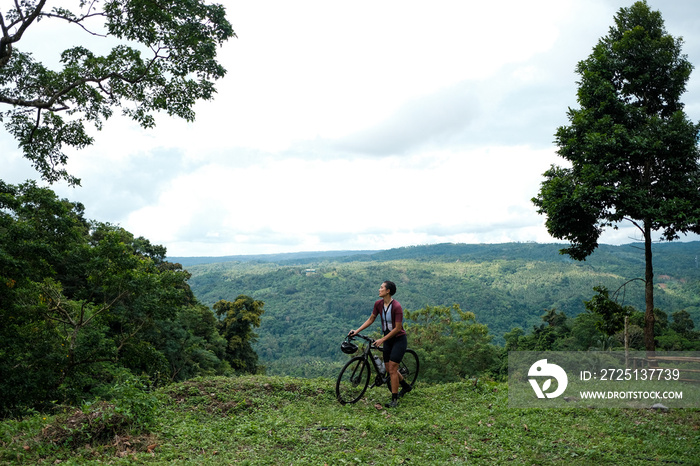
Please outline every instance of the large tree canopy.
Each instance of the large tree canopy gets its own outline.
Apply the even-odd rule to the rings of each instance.
[[[100,396],[122,377],[139,377],[155,386],[203,375],[222,375],[232,373],[230,361],[243,364],[234,368],[238,373],[257,370],[257,356],[250,346],[256,337],[251,328],[259,326],[263,303],[241,294],[234,305],[238,313],[226,315],[220,323],[210,308],[198,302],[187,283],[191,275],[178,264],[166,262],[166,249],[114,225],[90,221],[83,217],[83,205],[58,198],[54,192],[31,181],[15,187],[0,181],[0,418],[21,413],[28,409],[47,408],[52,402],[77,403]]]
[[[47,0],[24,0],[5,3],[0,9],[0,104],[6,104],[4,111],[0,105],[0,121],[16,139],[23,152],[46,181],[53,182],[64,179],[73,185],[80,182],[63,168],[67,161],[65,146],[82,149],[94,142],[84,126],[89,122],[99,130],[116,108],[145,128],[154,127],[154,112],[163,111],[190,121],[194,118],[193,106],[197,100],[210,100],[215,92],[214,83],[227,72],[216,60],[217,47],[235,34],[221,5],[207,5],[204,0],[82,0],[70,3],[72,7],[54,6]],[[44,22],[62,22],[84,35],[83,45],[68,48],[56,59],[62,68],[54,70],[35,60],[30,50],[22,50],[22,42]],[[107,55],[98,55],[90,47],[102,46],[101,41],[112,47]]]
[[[653,232],[660,232],[664,240],[676,240],[680,233],[700,232],[700,173],[698,145],[699,126],[686,117],[680,97],[684,93],[692,68],[686,56],[681,53],[682,39],[673,37],[666,32],[660,11],[651,11],[645,0],[620,9],[608,34],[600,40],[589,57],[579,63],[576,70],[580,77],[578,93],[579,109],[568,109],[569,125],[558,128],[556,135],[558,154],[571,163],[567,168],[553,166],[547,171],[539,193],[533,201],[541,213],[547,215],[546,226],[553,237],[570,241],[570,246],[562,251],[581,261],[597,249],[599,237],[606,227],[616,228],[621,221],[629,221],[638,228],[645,244],[646,268],[645,272],[646,302],[645,343],[648,350],[654,350],[653,273],[651,249]]]

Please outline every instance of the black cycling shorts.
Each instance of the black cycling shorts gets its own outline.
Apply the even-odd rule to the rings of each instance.
[[[405,334],[385,341],[383,344],[383,358],[385,363],[389,361],[400,363],[406,351],[407,347],[407,338]]]

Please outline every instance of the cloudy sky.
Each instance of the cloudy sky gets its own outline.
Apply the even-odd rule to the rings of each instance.
[[[377,249],[446,242],[493,243],[516,241],[553,242],[530,200],[538,192],[543,173],[552,163],[561,164],[552,141],[556,127],[567,123],[566,108],[576,106],[576,65],[608,31],[619,8],[631,5],[631,0],[354,1],[350,2],[264,0],[246,1],[223,0],[238,37],[221,48],[220,59],[229,72],[218,84],[217,99],[197,105],[197,120],[193,124],[160,116],[155,130],[143,130],[129,121],[113,118],[97,136],[95,145],[70,155],[69,172],[82,179],[82,187],[53,186],[60,196],[85,203],[88,218],[114,223],[167,248],[170,256],[214,256],[305,251]],[[696,66],[700,63],[700,3],[695,0],[649,0],[651,7],[661,11],[668,33],[685,38],[684,52]],[[37,176],[9,136],[0,129],[1,179],[14,183]],[[700,121],[700,70],[695,70],[683,99],[689,118]],[[634,229],[606,233],[602,242],[619,245],[639,238]],[[49,53],[39,29],[25,43],[45,44],[38,50]]]

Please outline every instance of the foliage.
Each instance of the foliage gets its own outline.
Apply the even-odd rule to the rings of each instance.
[[[625,317],[629,317],[634,311],[633,306],[623,306],[609,297],[609,291],[605,286],[593,287],[597,294],[590,300],[584,302],[586,309],[590,312],[600,315],[601,319],[596,322],[596,327],[605,334],[610,336],[618,332],[624,328]]]
[[[509,407],[507,385],[485,381],[429,385],[419,383],[415,390],[401,400],[398,408],[390,411],[375,405],[385,402],[389,392],[371,389],[358,404],[342,406],[335,400],[333,380],[327,379],[295,379],[286,377],[249,376],[232,378],[218,377],[197,378],[160,389],[154,426],[142,435],[120,435],[107,442],[48,444],[41,436],[42,429],[64,425],[61,416],[31,416],[21,421],[9,420],[0,423],[0,462],[19,464],[97,462],[115,464],[442,464],[454,463],[467,464],[599,464],[686,463],[700,454],[697,426],[700,421],[700,412],[695,409],[680,409],[664,412],[647,409],[514,409]]]
[[[645,350],[643,335],[644,314],[630,306],[621,306],[607,296],[606,290],[598,288],[595,296],[587,303],[588,311],[570,319],[562,312],[558,313],[553,309],[542,315],[543,324],[533,327],[532,332],[526,335],[523,329],[516,327],[505,335],[505,351],[586,351],[591,350],[600,351],[623,350],[625,346],[625,331],[623,318],[626,314],[629,318],[627,329],[628,346],[630,350]],[[700,332],[693,331],[694,324],[686,310],[673,313],[673,324],[669,324],[666,314],[658,308],[655,312],[655,333],[657,337],[657,349],[667,351],[700,351]]]
[[[158,399],[156,395],[148,391],[147,384],[125,371],[113,386],[109,387],[104,400],[97,399],[87,403],[79,408],[67,410],[56,416],[55,422],[42,430],[40,441],[56,445],[67,445],[73,448],[78,447],[91,443],[108,443],[121,436],[137,434],[148,430],[156,424],[156,410],[158,406]]]
[[[193,105],[200,100],[210,100],[215,92],[214,82],[224,76],[226,71],[216,60],[217,47],[235,34],[221,5],[208,5],[202,0],[164,0],[157,2],[134,0],[81,1],[72,6],[48,8],[45,1],[29,0],[7,4],[0,12],[0,104],[6,104],[10,109],[0,113],[0,118],[8,132],[15,137],[24,153],[45,180],[52,182],[64,179],[73,184],[80,182],[61,168],[68,162],[64,146],[81,149],[94,143],[84,124],[91,123],[99,130],[116,108],[146,129],[155,126],[154,113],[160,111],[192,121],[194,117]],[[60,63],[61,68],[55,71],[35,60],[33,54],[20,47],[43,21],[64,24],[61,35],[70,35],[74,31],[83,34],[82,45],[72,47],[49,59]],[[112,49],[103,55],[94,52],[106,45]]]
[[[166,250],[113,225],[89,221],[84,218],[82,205],[59,199],[50,189],[38,187],[33,181],[15,187],[0,182],[0,341],[0,417],[20,414],[31,409],[48,409],[55,403],[77,405],[102,397],[110,387],[118,387],[125,375],[145,376],[151,388],[201,375],[220,375],[232,371],[227,359],[236,359],[236,349],[227,348],[227,342],[218,330],[219,323],[211,310],[196,300],[187,282],[191,275],[179,266],[165,261]],[[241,329],[240,347],[249,350],[241,357],[251,360],[249,334]],[[236,368],[243,372],[253,366]]]
[[[411,335],[410,345],[418,354],[421,366],[420,378],[422,381],[448,383],[499,372],[501,350],[490,343],[492,338],[486,325],[476,323],[474,313],[462,311],[456,303],[452,307],[438,306],[429,306],[413,312],[407,311],[405,316],[407,332]]]
[[[661,14],[650,9],[646,1],[638,1],[628,8],[620,9],[608,34],[600,40],[589,57],[579,63],[576,70],[580,77],[578,95],[579,109],[569,109],[568,116],[571,125],[558,128],[556,135],[558,154],[572,164],[570,168],[552,167],[547,172],[539,194],[533,201],[541,213],[547,215],[546,226],[551,235],[572,243],[561,251],[581,261],[597,249],[599,236],[606,227],[614,227],[625,219],[638,228],[645,244],[646,319],[644,324],[646,349],[654,350],[653,316],[654,300],[652,253],[652,232],[660,231],[664,240],[678,239],[680,233],[700,232],[700,173],[698,145],[700,126],[687,119],[680,98],[684,91],[693,66],[681,52],[682,40],[674,38],[666,32]]]
[[[222,300],[214,304],[213,308],[220,320],[218,324],[220,333],[228,343],[225,352],[225,358],[236,371],[247,373],[257,373],[260,368],[257,363],[258,357],[251,345],[257,340],[257,336],[251,328],[260,326],[260,317],[264,312],[263,308],[264,303],[243,295],[239,295],[234,302]]]
[[[602,335],[595,325],[595,317],[586,311],[584,302],[592,298],[594,286],[604,286],[614,291],[644,271],[643,253],[636,244],[617,246],[602,245],[583,264],[558,255],[559,244],[510,243],[506,244],[446,244],[401,248],[370,254],[364,252],[344,257],[322,255],[288,260],[280,256],[258,257],[254,260],[193,265],[188,266],[193,293],[204,303],[212,305],[222,299],[232,301],[241,293],[265,302],[265,312],[261,317],[258,340],[253,346],[268,374],[308,377],[335,377],[339,371],[340,343],[349,329],[355,328],[369,316],[379,282],[390,278],[399,285],[396,297],[407,313],[427,307],[450,307],[456,303],[462,311],[474,313],[476,323],[487,326],[496,346],[506,344],[504,336],[516,326],[528,334],[543,323],[541,316],[545,311],[554,309],[572,319],[583,314],[574,324],[567,347],[587,349],[591,346],[600,346]],[[696,264],[696,256],[700,256],[700,242],[666,242],[652,246],[657,268],[656,306],[669,314],[685,310],[693,321],[700,322],[700,269]],[[644,309],[644,288],[641,281],[633,280],[618,294],[621,305]],[[631,321],[634,327],[630,337],[635,340],[641,336],[634,333],[645,324]],[[408,332],[409,347],[414,347],[415,327]]]

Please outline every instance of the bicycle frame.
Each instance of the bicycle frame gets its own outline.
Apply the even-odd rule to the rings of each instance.
[[[380,359],[384,365],[385,364],[383,360],[383,348],[374,346],[375,340],[360,334],[357,334],[350,338],[358,337],[365,340],[368,343],[362,353],[362,357],[369,362],[374,369],[376,376],[373,384],[368,387],[371,388],[382,385],[389,382],[389,374],[385,367],[384,375],[382,374],[373,357],[372,348],[380,352]]]

